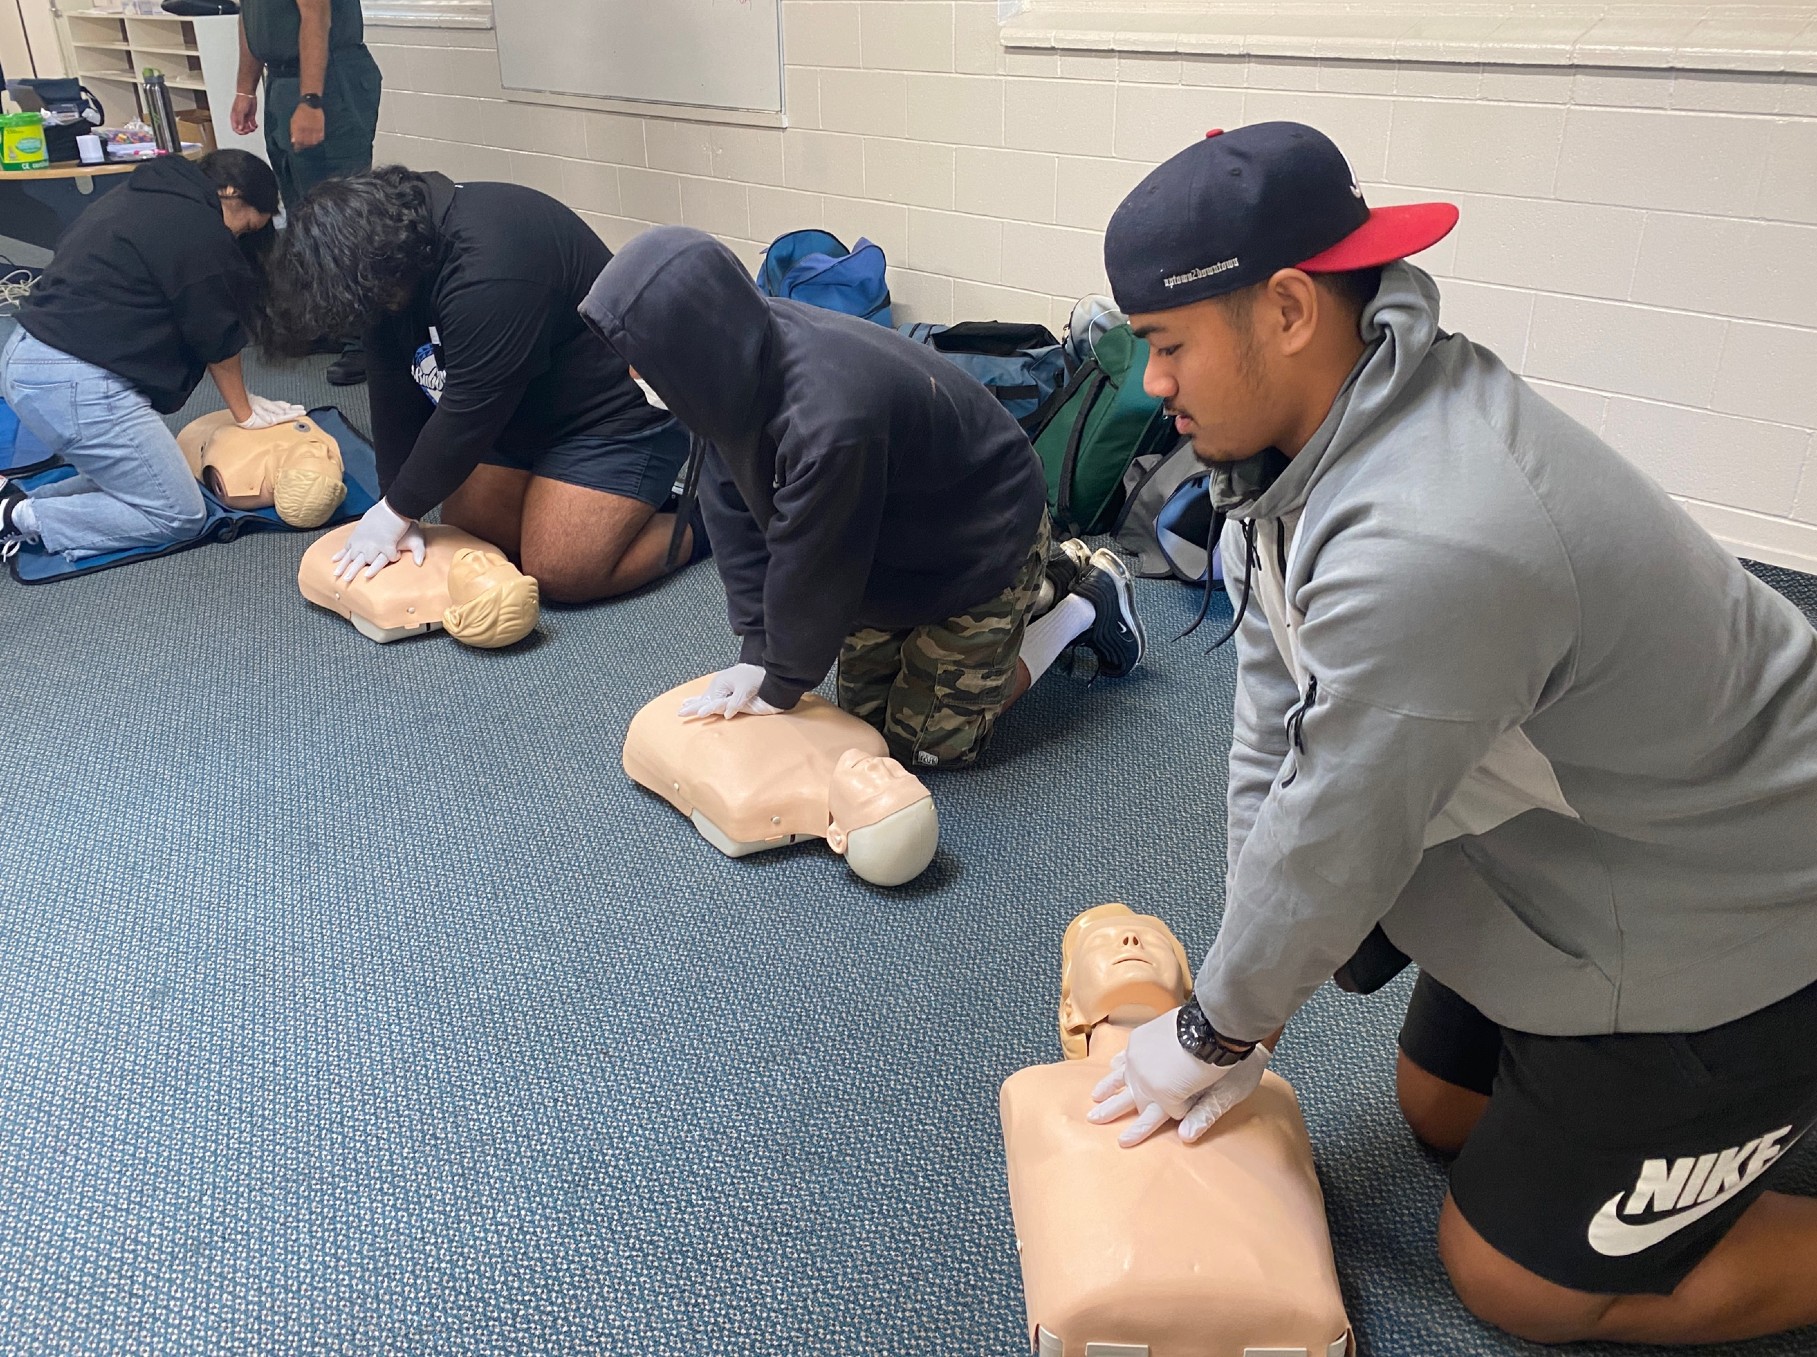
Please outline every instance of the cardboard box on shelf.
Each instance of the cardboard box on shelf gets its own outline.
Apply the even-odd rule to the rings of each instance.
[[[210,111],[202,108],[177,111],[176,120],[184,143],[198,143],[204,151],[212,151],[218,148]]]

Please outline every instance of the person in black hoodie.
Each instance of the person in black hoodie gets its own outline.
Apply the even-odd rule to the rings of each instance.
[[[619,358],[586,327],[575,309],[612,254],[576,213],[527,186],[479,182],[456,184],[444,176],[391,166],[321,183],[290,213],[273,272],[273,316],[281,344],[301,353],[318,334],[364,333],[381,499],[361,520],[338,559],[342,578],[383,569],[405,551],[422,560],[418,518],[441,505],[441,519],[498,547],[538,580],[543,598],[585,603],[638,588],[674,567],[666,557],[674,519],[660,511],[687,456],[687,436],[668,414],[650,404]],[[680,531],[689,560],[707,552],[705,533],[684,522]]]
[[[174,437],[160,417],[182,408],[207,371],[239,425],[259,429],[303,413],[300,407],[247,394],[240,362],[259,288],[258,262],[267,250],[279,196],[275,175],[258,157],[232,149],[212,152],[199,162],[163,156],[135,169],[122,187],[101,198],[70,226],[20,314],[20,326],[0,353],[0,392],[27,428],[80,473],[27,496],[19,486],[0,479],[0,552],[10,553],[27,540],[72,559],[123,549],[180,542],[196,535],[205,523],[205,502]]]
[[[1073,555],[1062,599],[1030,625],[1049,562],[1043,469],[1022,429],[983,386],[931,350],[874,323],[762,295],[730,249],[698,230],[661,226],[639,235],[604,269],[580,311],[696,437],[687,484],[697,484],[740,646],[739,662],[717,675],[705,695],[683,704],[683,715],[727,717],[787,711],[837,663],[839,705],[881,730],[898,760],[921,768],[970,763],[981,752],[998,715],[1082,635],[1099,655],[1101,674],[1122,675],[1139,663],[1143,641],[1127,570],[1110,551]]]

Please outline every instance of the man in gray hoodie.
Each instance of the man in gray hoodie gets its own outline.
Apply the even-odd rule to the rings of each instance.
[[[1338,148],[1312,128],[1277,122],[1209,136],[1159,168],[1124,200],[1107,229],[1106,262],[1117,300],[1153,350],[1146,380],[1215,474],[1240,667],[1228,785],[1228,905],[1189,1004],[1137,1030],[1124,1061],[1095,1093],[1094,1121],[1137,1115],[1120,1138],[1132,1144],[1174,1117],[1192,1139],[1256,1085],[1278,1029],[1327,977],[1386,979],[1382,956],[1421,967],[1401,1037],[1400,1101],[1416,1136],[1456,1159],[1439,1226],[1440,1253],[1462,1299],[1480,1317],[1535,1340],[1721,1341],[1817,1323],[1817,1201],[1763,1190],[1817,1115],[1817,634],[1790,603],[1751,577],[1651,481],[1466,338],[1441,331],[1434,281],[1402,260],[1446,234],[1457,212],[1443,203],[1371,211]]]

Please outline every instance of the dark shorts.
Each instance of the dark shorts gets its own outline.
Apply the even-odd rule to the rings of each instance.
[[[839,656],[836,687],[839,706],[884,734],[892,756],[912,770],[969,764],[980,755],[1013,690],[1026,625],[1044,577],[1049,544],[1046,514],[1042,514],[1036,539],[1014,581],[997,595],[950,619],[906,630],[862,629],[847,636]]]
[[[680,424],[672,418],[636,434],[608,437],[583,434],[535,451],[508,452],[495,449],[483,462],[524,471],[536,476],[631,499],[660,507],[669,495],[689,452],[689,436]]]
[[[1438,1078],[1488,1095],[1491,1101],[1452,1167],[1450,1191],[1463,1216],[1498,1252],[1553,1283],[1589,1294],[1671,1293],[1770,1184],[1780,1160],[1817,1118],[1817,984],[1741,1019],[1702,1032],[1546,1038],[1498,1026],[1454,992],[1423,973],[1415,986],[1400,1039],[1401,1051],[1417,1066]]]

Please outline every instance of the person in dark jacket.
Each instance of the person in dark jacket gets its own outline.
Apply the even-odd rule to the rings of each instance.
[[[103,197],[70,227],[20,315],[20,326],[0,353],[0,391],[28,429],[80,473],[26,496],[18,485],[0,482],[0,551],[34,540],[72,560],[116,550],[181,542],[201,531],[205,502],[173,435],[159,416],[181,409],[207,371],[241,427],[262,428],[302,413],[301,407],[247,395],[240,363],[258,290],[258,261],[266,251],[279,198],[277,182],[266,163],[243,151],[221,149],[196,162],[165,156],[134,169],[124,186]]]
[[[875,324],[789,301],[765,299],[729,249],[698,230],[663,226],[639,235],[605,268],[581,312],[696,436],[700,492],[741,654],[683,714],[731,716],[787,711],[837,663],[839,704],[883,732],[898,760],[919,767],[967,764],[982,750],[998,715],[1082,634],[1099,654],[1101,673],[1125,674],[1139,662],[1143,640],[1126,567],[1109,551],[1068,556],[1061,601],[1031,626],[1028,621],[1048,568],[1048,531],[1042,468],[1023,431],[986,388],[931,350]]]
[[[302,352],[317,334],[365,333],[373,430],[383,497],[357,527],[340,559],[345,575],[374,574],[408,550],[420,560],[422,538],[415,521],[439,505],[442,519],[496,545],[538,581],[543,597],[573,604],[625,593],[666,573],[673,518],[660,512],[687,457],[687,436],[668,414],[649,403],[618,356],[585,326],[575,309],[612,254],[575,212],[536,190],[497,182],[456,184],[439,174],[386,166],[366,174],[325,181],[290,215],[273,272],[273,323],[283,345]],[[681,530],[683,562],[706,553],[706,538],[695,523]]]

